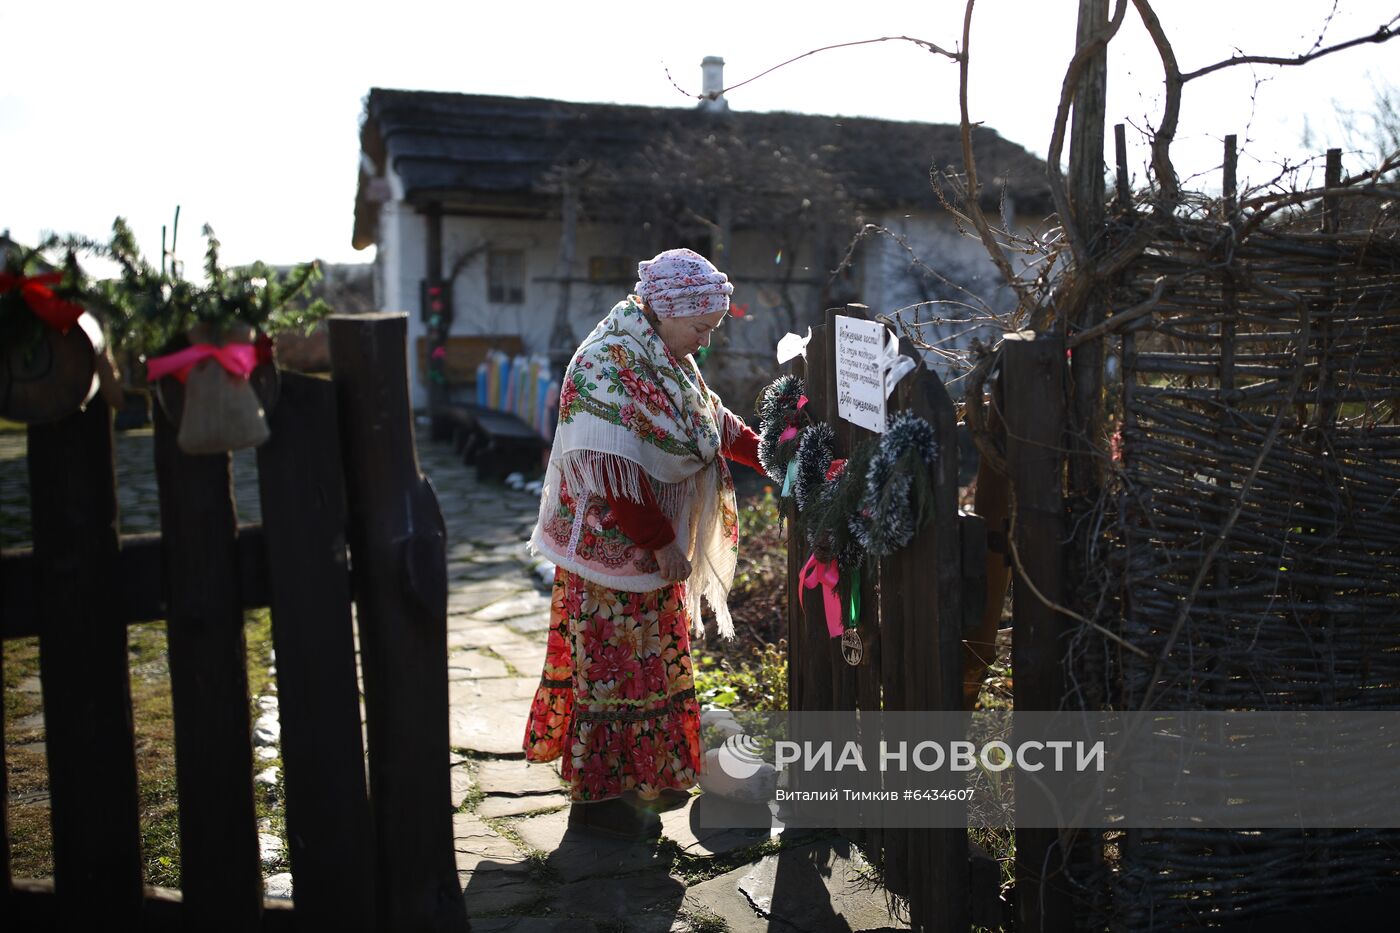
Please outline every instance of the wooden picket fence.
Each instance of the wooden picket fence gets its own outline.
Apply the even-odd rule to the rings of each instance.
[[[406,315],[373,314],[331,319],[332,380],[283,372],[279,400],[269,413],[272,437],[257,453],[263,522],[237,525],[228,455],[187,456],[177,448],[172,422],[154,405],[160,534],[119,535],[110,411],[99,397],[84,412],[29,430],[33,549],[5,553],[0,563],[0,605],[5,639],[38,636],[53,824],[53,878],[12,879],[6,835],[0,905],[5,929],[339,930],[468,928],[453,852],[448,757],[445,529],[434,492],[416,464],[406,370]],[[179,892],[143,886],[126,625],[165,619],[174,712],[182,885]],[[264,899],[255,816],[243,613],[270,606],[277,663],[289,852],[295,887],[294,901]],[[366,717],[362,726],[354,637],[358,629]]]

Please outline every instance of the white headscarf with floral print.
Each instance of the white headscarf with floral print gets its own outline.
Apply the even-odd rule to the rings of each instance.
[[[681,317],[701,315],[728,309],[733,288],[727,276],[701,255],[689,249],[681,248],[663,251],[652,259],[639,263],[638,270],[639,279],[633,289],[657,315],[663,317]]]

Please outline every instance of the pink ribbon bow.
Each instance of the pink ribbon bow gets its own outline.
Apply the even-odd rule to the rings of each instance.
[[[798,430],[795,423],[790,423],[780,435],[779,440],[780,443],[789,441],[797,436]],[[798,412],[807,404],[808,400],[805,395],[800,395],[797,407]]]
[[[172,373],[179,382],[184,383],[191,369],[202,360],[213,357],[228,373],[247,379],[257,364],[257,351],[251,343],[233,343],[222,346],[201,343],[176,352],[147,360],[147,378],[151,383]]]
[[[829,635],[834,638],[841,637],[843,630],[840,603],[836,588],[839,582],[839,570],[835,559],[825,562],[818,561],[814,553],[800,572],[799,606],[803,606],[803,592],[809,588],[822,587],[826,620]]]

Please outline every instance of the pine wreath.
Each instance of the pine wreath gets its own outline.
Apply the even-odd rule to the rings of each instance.
[[[792,375],[782,375],[763,389],[755,407],[760,422],[758,456],[765,473],[776,483],[784,483],[789,463],[797,451],[801,433],[799,422],[799,403],[805,391],[804,380]],[[799,433],[783,441],[781,436],[791,427]]]
[[[862,547],[875,557],[887,556],[904,547],[933,515],[933,500],[927,470],[937,461],[938,445],[932,426],[922,418],[906,410],[894,416],[864,471],[865,481],[858,509],[850,510],[850,531]]]

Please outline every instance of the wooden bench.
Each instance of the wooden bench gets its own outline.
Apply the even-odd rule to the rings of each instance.
[[[470,404],[450,405],[443,413],[443,419],[451,428],[451,437],[464,464],[476,467],[480,478],[500,481],[513,472],[531,474],[540,471],[548,445],[536,431],[515,415]]]
[[[454,389],[475,386],[479,367],[491,351],[499,350],[511,357],[524,353],[524,347],[521,338],[515,335],[481,335],[463,336],[449,336],[445,345],[444,372],[448,400],[452,402],[464,401]],[[430,437],[436,441],[452,439],[455,427],[453,417],[444,412],[436,412],[430,426]],[[426,337],[418,337],[416,345],[419,378],[426,386],[430,380],[429,344]]]

